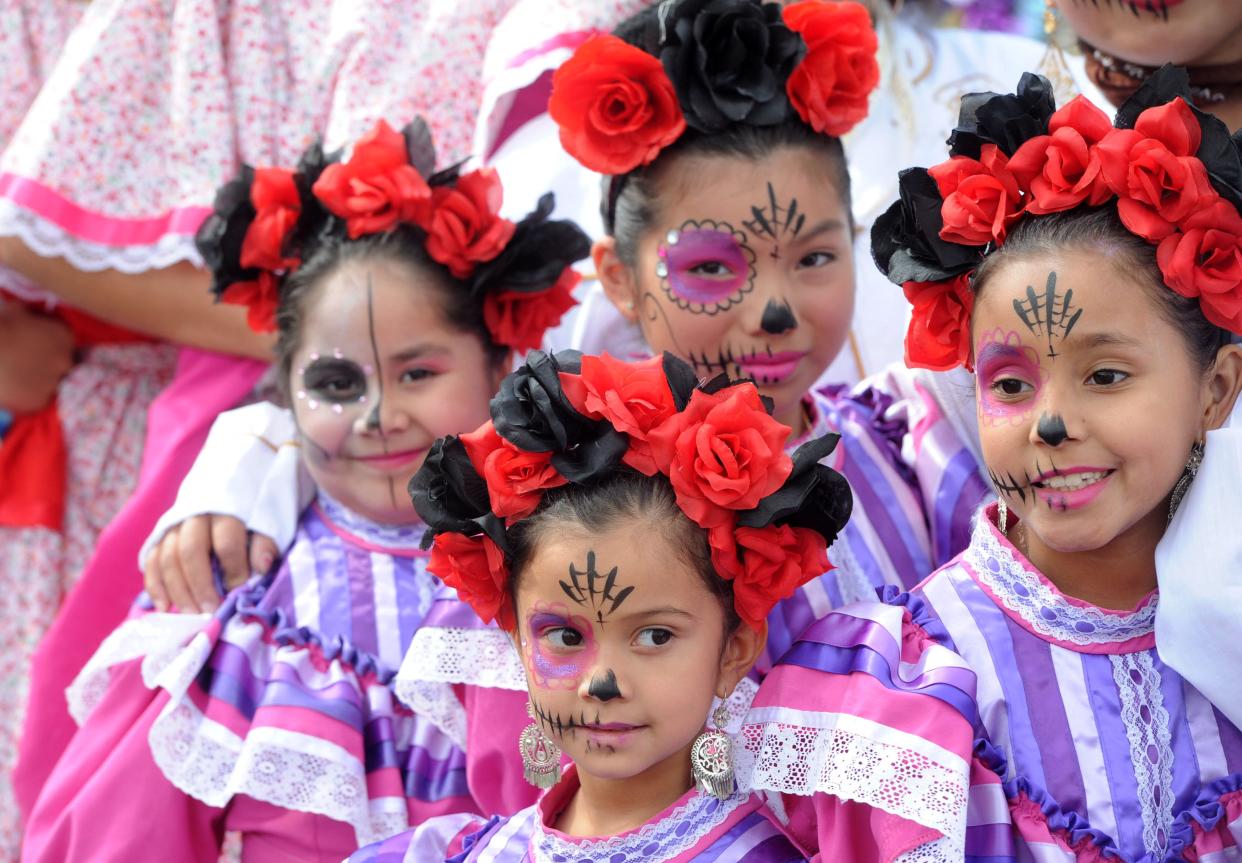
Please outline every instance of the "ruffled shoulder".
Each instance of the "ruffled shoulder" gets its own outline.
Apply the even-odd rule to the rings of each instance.
[[[903,458],[902,450],[909,428],[906,414],[900,402],[890,394],[864,381],[852,388],[846,385],[830,385],[815,389],[809,395],[816,410],[823,414],[835,428],[843,433],[864,434],[874,442],[886,461],[905,481],[913,486],[918,480]]]
[[[344,863],[402,863],[406,861],[461,863],[478,843],[507,820],[494,815],[489,819],[469,814],[450,814],[429,819],[414,829],[404,831],[381,841],[361,848],[349,857]]]

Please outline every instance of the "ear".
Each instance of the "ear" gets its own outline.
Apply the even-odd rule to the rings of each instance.
[[[1228,419],[1242,389],[1242,345],[1232,344],[1223,347],[1219,350],[1212,368],[1208,372],[1204,382],[1203,391],[1204,403],[1203,424],[1204,432],[1221,428]]]
[[[750,672],[765,647],[768,633],[766,619],[757,630],[744,623],[740,625],[727,637],[722,654],[716,689],[716,695],[721,698],[727,698],[742,679]]]
[[[637,303],[638,299],[637,285],[632,270],[617,255],[615,237],[605,236],[592,244],[591,255],[604,293],[627,321],[634,324],[638,319]]]

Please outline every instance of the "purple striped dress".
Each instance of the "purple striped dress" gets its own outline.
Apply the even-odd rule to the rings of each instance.
[[[780,829],[757,795],[736,794],[724,802],[692,790],[639,828],[614,837],[578,838],[556,831],[554,823],[579,787],[573,768],[539,802],[509,817],[475,818],[456,816],[434,819],[417,828],[355,852],[346,863],[427,863],[444,860],[454,863],[691,863],[803,863],[806,859]]]
[[[889,605],[853,606],[832,614],[809,629],[762,685],[744,729],[752,785],[793,795],[793,809],[820,796],[817,816],[834,805],[822,795],[863,804],[934,830],[941,837],[908,850],[908,860],[1026,861],[1242,861],[1242,734],[1206,698],[1162,661],[1155,647],[1156,594],[1128,612],[1108,610],[1065,596],[994,528],[995,506],[977,522],[969,549],[908,594],[889,597]],[[866,779],[883,765],[892,775],[884,790]]]

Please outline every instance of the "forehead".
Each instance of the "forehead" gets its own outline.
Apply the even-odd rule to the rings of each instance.
[[[412,267],[392,261],[348,261],[327,275],[308,305],[302,327],[302,349],[318,351],[338,347],[347,354],[350,348],[370,353],[372,338],[381,349],[395,350],[404,343],[434,341],[437,334],[443,333],[446,338],[452,334],[443,313],[440,289],[429,283],[427,276]]]
[[[773,196],[780,207],[786,207],[795,198],[800,211],[813,221],[832,219],[846,221],[845,205],[834,180],[837,172],[825,151],[799,146],[784,146],[775,149],[759,159],[735,155],[686,154],[662,177],[660,210],[665,220],[671,222],[686,218],[711,217],[731,221],[736,227],[754,217],[753,208],[771,207]]]

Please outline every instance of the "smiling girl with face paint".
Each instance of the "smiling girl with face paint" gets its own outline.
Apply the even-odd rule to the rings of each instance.
[[[792,460],[781,449],[791,430],[773,420],[753,384],[719,378],[700,386],[691,367],[668,355],[630,364],[566,352],[553,356],[537,353],[505,382],[493,405],[493,422],[473,433],[440,441],[410,486],[415,505],[436,534],[430,567],[480,614],[504,628],[519,659],[532,722],[519,738],[527,780],[548,790],[539,802],[507,818],[454,817],[431,820],[408,833],[358,852],[350,861],[441,860],[522,863],[533,860],[788,863],[805,860],[760,797],[739,786],[749,752],[727,734],[731,701],[762,649],[770,606],[822,571],[827,547],[850,513],[850,491],[842,476],[817,461],[837,444],[835,435],[808,441]],[[695,457],[697,440],[725,459],[748,459],[755,469],[742,487],[719,484],[719,465]],[[514,485],[517,474],[497,465],[520,465],[539,480]],[[573,761],[561,776],[560,755]]]
[[[873,233],[879,264],[916,299],[908,344],[913,362],[934,363],[946,349],[974,367],[983,458],[1001,498],[980,516],[968,549],[909,593],[828,617],[811,627],[764,683],[757,698],[803,714],[795,724],[755,715],[751,733],[776,764],[784,747],[827,719],[856,731],[849,759],[893,765],[883,789],[852,776],[844,763],[832,781],[801,789],[772,772],[758,785],[791,793],[791,817],[817,821],[823,856],[853,843],[887,860],[907,853],[919,860],[1227,860],[1237,857],[1242,793],[1242,731],[1162,658],[1167,637],[1156,624],[1157,605],[1180,584],[1158,575],[1157,546],[1199,468],[1205,436],[1225,422],[1242,388],[1242,349],[1229,342],[1242,328],[1242,192],[1227,180],[1242,175],[1242,151],[1219,120],[1188,107],[1185,73],[1167,66],[1122,109],[1115,124],[1081,99],[1053,113],[1044,79],[1024,78],[1016,96],[984,94],[966,102],[948,163],[902,173],[903,196]],[[841,751],[825,740],[820,752],[798,751],[812,763]],[[1159,185],[1145,182],[1174,160],[1178,168]],[[1236,686],[1235,669],[1219,667],[1215,674]],[[1226,638],[1242,635],[1234,614]]]
[[[479,425],[514,350],[530,347],[560,315],[576,277],[569,265],[587,252],[586,238],[572,223],[547,221],[550,200],[516,225],[498,216],[501,189],[490,170],[436,172],[426,127],[417,122],[400,134],[382,123],[356,144],[348,161],[311,149],[296,170],[249,170],[222,191],[199,240],[222,300],[247,305],[252,326],[278,329],[277,365],[296,425],[295,445],[317,492],[281,562],[234,590],[212,617],[154,613],[136,618],[114,632],[77,684],[74,706],[85,723],[48,781],[28,823],[24,855],[31,860],[217,859],[225,830],[242,833],[242,860],[338,860],[358,846],[435,815],[491,807],[490,797],[474,798],[465,781],[470,762],[463,743],[394,699],[391,683],[406,647],[444,589],[426,569],[424,529],[404,487],[438,437]],[[154,656],[170,671],[157,677],[143,676]]]

